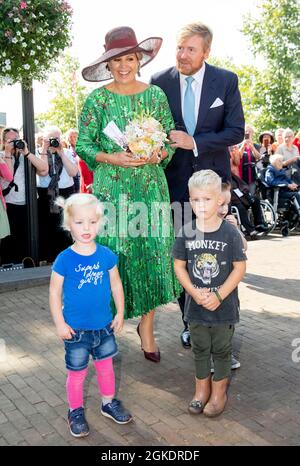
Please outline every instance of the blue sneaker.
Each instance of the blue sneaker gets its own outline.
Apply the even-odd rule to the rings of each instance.
[[[75,437],[84,437],[88,435],[89,433],[89,427],[84,414],[84,409],[85,408],[81,407],[72,411],[68,410],[68,422],[70,430],[71,435]]]
[[[119,424],[126,424],[132,421],[132,417],[130,413],[126,410],[124,408],[121,402],[122,401],[116,400],[118,399],[113,399],[112,402],[105,405],[102,404],[101,409],[101,414],[105,416],[106,417],[110,418]]]

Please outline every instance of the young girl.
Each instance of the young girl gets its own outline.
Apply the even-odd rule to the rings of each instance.
[[[112,359],[118,352],[114,334],[121,331],[124,321],[124,298],[123,289],[117,266],[117,256],[106,247],[96,244],[95,238],[99,231],[102,215],[102,207],[99,201],[92,194],[73,194],[66,200],[62,198],[57,198],[57,204],[64,208],[63,228],[71,232],[74,244],[59,254],[53,265],[50,286],[50,309],[56,328],[59,337],[64,341],[66,366],[68,371],[66,387],[69,406],[68,419],[71,434],[75,437],[81,437],[89,435],[89,428],[84,414],[83,399],[83,388],[88,369],[89,356],[91,355],[94,361],[100,393],[102,397],[101,413],[120,424],[125,424],[131,421],[132,417],[123,407],[120,401],[115,398],[115,380]],[[113,320],[110,306],[111,292],[118,312]]]

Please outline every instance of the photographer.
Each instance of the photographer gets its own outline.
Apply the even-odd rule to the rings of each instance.
[[[20,263],[28,254],[27,238],[28,240],[27,224],[26,191],[25,170],[25,157],[36,168],[37,174],[45,176],[48,172],[48,165],[45,157],[40,159],[29,151],[26,141],[20,139],[19,131],[14,128],[7,128],[3,130],[2,137],[3,142],[2,147],[4,160],[11,164],[13,174],[13,178],[11,182],[6,181],[2,182],[3,194],[6,202],[8,219],[10,224],[11,235],[3,239],[1,243],[1,259],[3,264],[8,263]]]
[[[231,172],[232,177],[231,184],[232,188],[231,189],[232,198],[231,196],[231,204],[237,207],[240,217],[242,226],[244,227],[246,235],[247,235],[253,238],[260,232],[266,232],[268,229],[268,227],[264,220],[259,198],[255,196],[250,193],[249,186],[239,177]],[[254,226],[249,219],[248,210],[251,206],[254,222]]]
[[[41,148],[40,157],[47,157],[49,168],[49,172],[47,176],[37,176],[37,184],[39,197],[38,201],[39,223],[39,231],[40,259],[49,262],[53,262],[59,252],[69,246],[72,242],[65,231],[61,227],[61,221],[60,210],[55,203],[55,199],[59,196],[66,198],[75,192],[73,178],[78,172],[76,161],[71,152],[63,147],[61,132],[58,127],[49,127],[44,133],[42,149]]]
[[[261,159],[258,166],[261,169],[266,168],[269,164],[270,163],[269,159],[273,152],[272,144],[274,143],[274,137],[271,131],[263,131],[259,136],[259,141],[261,145],[260,149]]]

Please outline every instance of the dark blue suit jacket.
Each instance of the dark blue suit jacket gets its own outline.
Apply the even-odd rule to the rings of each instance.
[[[188,194],[187,183],[193,172],[203,169],[212,169],[224,178],[230,179],[230,160],[228,146],[240,143],[244,137],[244,118],[237,76],[232,72],[206,64],[198,117],[194,138],[198,149],[198,157],[194,157],[192,150],[177,149],[171,161],[166,168],[166,174],[170,192],[171,201],[188,201]],[[186,131],[181,108],[181,98],[179,72],[175,67],[153,74],[150,82],[160,87],[166,93],[175,123],[176,129]],[[218,97],[225,105],[210,108]]]

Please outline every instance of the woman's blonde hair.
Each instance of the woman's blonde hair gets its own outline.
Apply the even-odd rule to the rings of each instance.
[[[63,215],[62,226],[65,230],[69,231],[70,229],[69,225],[70,221],[70,217],[72,217],[72,213],[71,211],[72,207],[79,206],[95,206],[97,216],[101,219],[103,215],[103,208],[101,203],[94,195],[87,193],[78,193],[72,195],[66,199],[61,196],[56,199],[55,203],[63,209]]]
[[[215,172],[213,170],[207,169],[208,170],[203,170],[195,172],[189,180],[188,183],[188,187],[190,191],[194,188],[196,188],[201,189],[209,187],[215,188],[216,192],[221,192],[222,181],[220,176]]]

